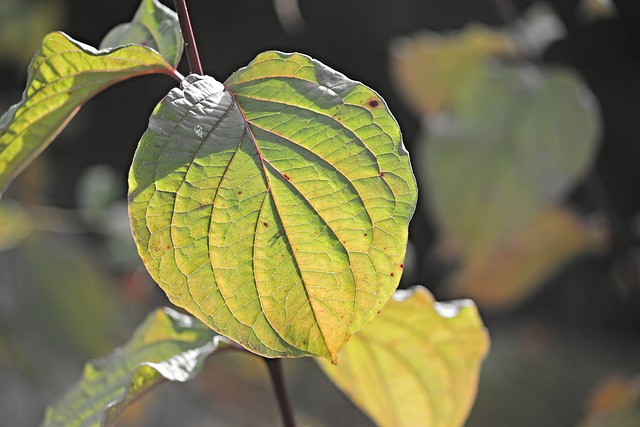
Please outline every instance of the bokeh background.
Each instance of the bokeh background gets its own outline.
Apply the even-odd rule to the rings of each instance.
[[[638,264],[640,243],[640,5],[637,0],[513,0],[345,0],[251,0],[219,1],[191,0],[189,4],[205,72],[221,80],[265,50],[301,51],[378,90],[399,122],[419,180],[421,199],[410,228],[410,248],[401,287],[424,284],[440,299],[471,297],[477,300],[493,344],[482,371],[478,396],[467,427],[590,426],[640,426],[640,285]],[[0,425],[37,426],[46,408],[79,377],[85,360],[103,355],[125,342],[134,328],[153,307],[169,303],[143,270],[130,236],[126,211],[126,175],[139,137],[145,130],[149,113],[175,82],[167,77],[151,76],[123,82],[89,101],[57,139],[10,187],[0,204]],[[539,71],[565,66],[597,105],[585,119],[559,120],[542,121],[535,138],[554,137],[552,155],[520,158],[514,167],[546,171],[547,164],[583,155],[585,165],[563,178],[566,185],[528,211],[518,196],[539,189],[535,181],[506,198],[488,201],[465,192],[464,182],[449,193],[439,186],[444,177],[427,168],[441,141],[463,109],[455,89],[432,107],[430,83],[463,87],[459,70],[482,73],[478,60],[496,53],[508,64],[523,64]],[[278,414],[263,365],[253,357],[226,354],[211,358],[202,376],[189,384],[165,384],[123,414],[121,426],[278,426]],[[130,20],[138,5],[138,0],[0,0],[0,114],[19,101],[26,79],[26,68],[42,36],[55,28],[95,47],[112,26]],[[309,359],[285,363],[301,425],[318,426],[369,426],[373,424],[338,391]],[[477,251],[464,246],[468,235],[446,222],[447,215],[465,218],[472,237],[485,231],[489,207],[510,218],[530,212]],[[460,172],[470,184],[476,182],[473,173],[506,167],[480,155],[475,165]],[[484,35],[462,36],[470,24],[482,24],[496,32],[488,49]],[[475,107],[479,117],[498,103],[489,91]],[[551,96],[539,108],[550,111],[567,99]],[[477,141],[495,141],[480,125]],[[497,109],[496,123],[512,124]],[[544,11],[531,19],[532,6]],[[473,136],[466,143],[483,149]],[[597,130],[585,138],[583,130],[592,127]],[[421,96],[430,107],[419,108]]]

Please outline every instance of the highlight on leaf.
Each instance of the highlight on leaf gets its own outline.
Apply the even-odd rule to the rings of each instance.
[[[463,300],[444,303],[435,302],[431,294],[424,287],[415,287],[409,290],[398,291],[389,302],[382,313],[353,337],[341,354],[339,362],[336,367],[322,360],[317,360],[330,379],[361,409],[378,425],[384,427],[460,427],[464,424],[475,398],[481,364],[489,348],[489,338],[475,307],[471,301]]]
[[[350,337],[380,311],[399,283],[407,241],[407,226],[415,208],[417,188],[397,124],[379,94],[304,55],[266,52],[230,77],[224,85],[207,76],[190,75],[157,106],[136,153],[129,177],[129,206],[134,238],[148,270],[174,303],[186,309],[220,333],[236,341],[252,351],[270,357],[316,355],[335,361],[338,353]]]

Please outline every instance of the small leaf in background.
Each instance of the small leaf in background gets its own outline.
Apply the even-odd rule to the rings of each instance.
[[[322,360],[318,360],[321,366],[334,383],[381,427],[458,427],[464,424],[476,395],[480,366],[488,350],[489,340],[476,309],[471,300],[437,303],[425,288],[416,287],[408,291],[399,291],[387,305],[382,313],[352,338],[341,354],[338,366],[333,366]]]
[[[34,323],[53,342],[82,353],[86,357],[94,357],[111,348],[113,334],[118,319],[121,314],[115,297],[113,284],[108,276],[97,267],[81,248],[68,242],[47,239],[41,234],[34,234],[20,246],[20,252],[24,258],[29,280],[23,291],[24,304],[32,313],[29,321]]]
[[[224,348],[227,344],[210,329],[195,319],[167,308],[156,310],[138,327],[133,336],[126,345],[104,358],[88,363],[80,380],[56,403],[47,409],[42,427],[91,427],[110,424],[126,406],[151,388],[165,380],[183,382],[189,380],[198,373],[207,357],[217,350]]]
[[[5,201],[0,202],[0,251],[13,248],[25,239],[31,232],[33,228],[31,224],[32,219],[28,213],[21,205],[16,202]]]
[[[507,238],[486,251],[476,253],[465,261],[461,269],[453,278],[451,284],[456,294],[471,298],[483,309],[500,309],[509,308],[522,301],[537,289],[543,281],[565,263],[583,253],[604,251],[609,242],[608,230],[602,223],[586,221],[567,209],[561,208],[551,208],[538,215],[533,221],[509,234]]]
[[[595,19],[610,18],[614,17],[619,13],[613,1],[611,0],[582,0],[580,6],[582,13],[588,18]]]
[[[587,410],[587,414],[584,420],[577,427],[635,427],[640,425],[640,377],[637,376],[633,378],[617,374],[613,374],[603,380],[594,392],[590,400]]]
[[[64,20],[62,0],[38,0],[34,1],[14,0],[1,0],[0,5],[0,63],[14,61],[20,66],[27,67],[34,51],[44,35],[61,26]]]
[[[426,32],[410,38],[399,39],[392,46],[391,53],[392,59],[391,64],[395,82],[403,95],[419,116],[429,115],[446,109],[455,98],[461,89],[479,77],[485,60],[491,56],[512,56],[514,51],[509,37],[506,33],[475,24],[460,31],[442,34]]]
[[[0,119],[0,194],[16,175],[54,139],[83,104],[96,94],[111,85],[135,76],[154,73],[173,75],[174,69],[155,51],[143,46],[130,46],[103,51],[98,51],[91,47],[76,41],[58,31],[45,36],[29,68],[27,86],[21,102],[12,106]]]
[[[541,2],[534,2],[515,23],[511,33],[516,39],[521,49],[526,50],[527,55],[537,57],[542,55],[547,47],[553,42],[561,39],[566,36],[566,28],[560,19],[549,4]]]
[[[348,338],[376,315],[395,291],[402,273],[409,223],[415,207],[417,188],[397,123],[376,92],[304,55],[266,52],[230,77],[224,85],[207,76],[190,75],[157,106],[137,150],[129,176],[129,203],[133,234],[145,266],[174,303],[186,309],[214,329],[259,354],[273,357],[317,355],[334,360]]]
[[[107,34],[100,45],[100,49],[115,47],[130,44],[136,44],[150,47],[162,55],[169,64],[176,68],[181,59],[183,48],[183,40],[178,20],[177,14],[156,0],[142,0],[140,6],[131,22],[118,25]]]
[[[300,11],[298,0],[273,0],[273,4],[279,20],[284,30],[290,34],[297,34],[304,28],[304,19]]]
[[[428,205],[444,232],[459,241],[468,256],[484,251],[496,244],[511,232],[537,217],[545,208],[561,200],[572,187],[588,172],[597,149],[600,124],[597,106],[593,96],[576,75],[569,70],[558,68],[545,69],[492,62],[482,70],[481,79],[457,98],[450,119],[432,127],[422,155],[417,159],[425,172],[423,184],[428,191]]]

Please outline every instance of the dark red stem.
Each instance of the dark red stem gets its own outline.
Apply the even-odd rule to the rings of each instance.
[[[190,72],[195,74],[204,75],[199,56],[187,7],[186,0],[174,0],[175,7],[178,15],[180,25],[184,40],[186,53],[189,66]]]

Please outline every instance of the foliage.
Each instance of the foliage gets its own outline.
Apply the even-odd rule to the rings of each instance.
[[[177,71],[183,44],[176,15],[156,0],[143,0],[133,20],[110,31],[98,50],[57,32],[45,36],[30,66],[24,98],[0,118],[0,185],[5,186],[56,137],[82,105],[102,90],[125,79],[146,74],[166,74],[181,82],[156,106],[134,157],[129,179],[129,209],[133,232],[143,263],[171,300],[204,322],[166,309],[156,311],[143,323],[129,343],[106,358],[88,364],[80,382],[47,411],[43,425],[92,426],[113,421],[125,405],[163,380],[185,381],[196,374],[207,356],[219,349],[225,335],[252,352],[269,357],[320,356],[336,364],[340,350],[352,337],[354,350],[371,336],[406,338],[405,347],[425,350],[425,342],[453,333],[471,334],[470,343],[447,351],[445,357],[427,352],[415,363],[454,364],[455,381],[439,387],[443,408],[431,408],[434,422],[462,425],[475,394],[478,371],[488,343],[479,318],[467,307],[450,322],[433,313],[455,307],[435,304],[423,290],[403,303],[391,301],[386,319],[402,317],[426,323],[411,333],[425,336],[414,341],[393,322],[380,321],[354,335],[380,313],[397,287],[403,271],[409,221],[416,206],[417,186],[397,123],[379,94],[305,55],[265,52],[222,84],[211,77],[192,74],[184,78]],[[348,365],[353,354],[345,353]]]
[[[397,291],[392,300],[386,306],[384,312],[354,337],[341,355],[340,363],[335,367],[322,360],[321,366],[341,389],[380,426],[396,427],[426,425],[435,427],[462,426],[474,400],[480,365],[488,350],[489,340],[476,309],[470,300],[462,300],[438,304],[424,287],[416,287],[409,290]]]

